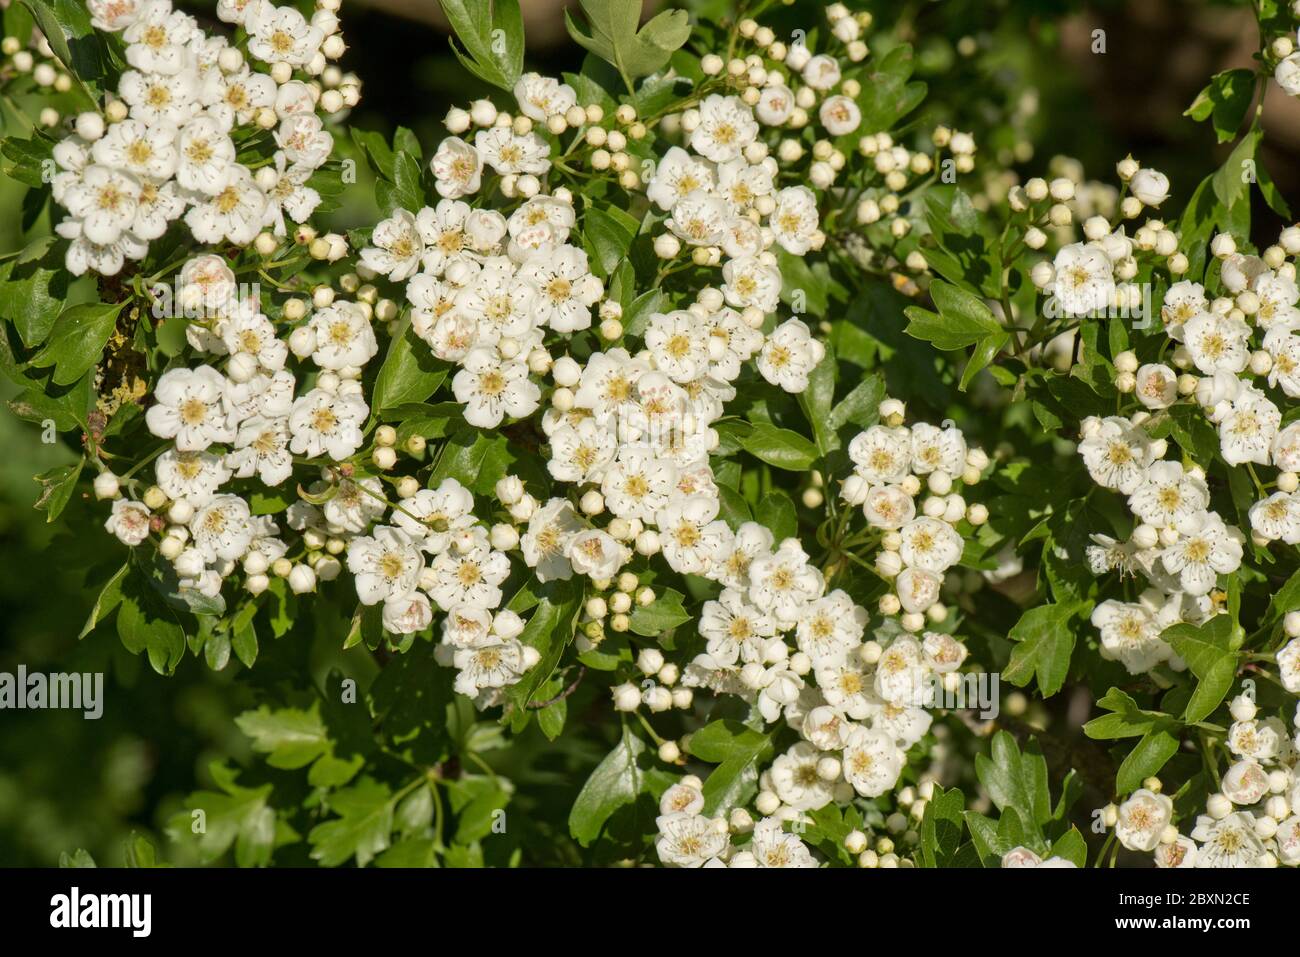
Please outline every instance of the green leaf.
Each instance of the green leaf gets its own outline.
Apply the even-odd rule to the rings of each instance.
[[[452,49],[462,64],[477,77],[506,91],[511,91],[522,73],[524,49],[523,23],[518,0],[438,0],[464,51],[452,41]]]
[[[601,278],[609,277],[626,257],[639,228],[639,222],[614,207],[605,210],[590,204],[583,215],[583,234],[593,268]]]
[[[40,496],[35,504],[36,509],[46,511],[46,523],[53,522],[62,513],[75,491],[85,460],[84,455],[73,464],[56,467],[36,476],[36,481],[42,485]]]
[[[118,606],[122,598],[122,584],[130,570],[130,562],[122,565],[102,587],[78,636],[79,640],[85,637]]]
[[[388,848],[394,824],[394,798],[387,786],[367,776],[361,778],[352,786],[336,791],[328,797],[328,808],[340,816],[316,826],[308,833],[308,841],[312,846],[311,857],[325,867],[335,867],[355,857],[358,866],[364,867],[378,854]]]
[[[186,647],[185,633],[174,613],[151,588],[141,575],[133,575],[123,583],[117,618],[117,630],[124,647],[133,654],[147,653],[151,666],[160,674],[168,675],[172,673],[184,655]]]
[[[837,374],[836,360],[833,350],[828,346],[824,357],[810,374],[808,388],[798,395],[799,404],[813,429],[818,451],[822,457],[839,447],[839,440],[834,428],[831,417]]]
[[[613,65],[633,93],[632,81],[662,69],[668,62],[673,52],[683,45],[689,37],[691,28],[686,10],[662,11],[638,30],[642,6],[641,0],[579,0],[587,21],[586,32],[566,9],[565,16],[567,28],[575,42]]]
[[[1044,823],[1051,819],[1051,810],[1046,761],[1032,743],[1022,755],[1011,734],[1000,730],[993,738],[990,757],[976,755],[976,771],[980,782],[1000,811],[1011,809],[1019,812],[1022,822],[1036,834]]]
[[[38,367],[55,366],[53,382],[59,385],[67,385],[80,379],[98,360],[116,325],[117,318],[124,304],[87,303],[70,307],[61,313],[55,321],[53,331],[48,341],[32,360],[32,364]]]
[[[1179,623],[1164,630],[1161,636],[1187,664],[1198,680],[1182,717],[1188,724],[1204,720],[1219,706],[1231,688],[1236,676],[1239,655],[1231,646],[1232,624],[1227,615],[1220,615],[1199,626],[1188,623]]]
[[[93,26],[85,4],[76,0],[20,0],[31,12],[54,54],[75,78],[80,95],[93,102],[101,80],[105,79],[110,62],[104,42]]]
[[[393,172],[394,176],[392,183],[381,181],[377,184],[377,198],[381,208],[390,213],[395,209],[400,207],[414,213],[419,212],[426,204],[419,163],[411,154],[403,151],[394,154]]]
[[[921,866],[930,868],[949,866],[955,857],[960,846],[964,830],[965,797],[960,789],[943,790],[936,785],[934,795],[926,805],[920,828],[920,848]]]
[[[570,834],[584,847],[589,846],[599,835],[609,817],[621,807],[635,801],[643,786],[643,774],[636,761],[644,750],[644,744],[625,724],[619,741],[593,771],[578,794],[571,809],[568,820]]]
[[[964,391],[976,373],[987,366],[1010,340],[1010,336],[982,299],[959,287],[937,280],[930,288],[930,294],[939,310],[937,314],[916,306],[909,306],[903,311],[909,320],[906,332],[915,338],[930,342],[941,351],[959,351],[971,346],[977,346],[963,372],[959,386]]]
[[[268,803],[273,785],[265,784],[255,788],[247,788],[236,783],[237,772],[221,762],[214,762],[208,769],[221,791],[202,791],[190,794],[184,803],[184,809],[175,814],[168,823],[167,834],[177,842],[196,841],[200,862],[209,863],[218,859],[234,846],[236,864],[241,867],[266,866],[270,864],[273,851],[280,846],[296,841],[298,836],[288,825],[278,821],[274,810]]]
[[[755,510],[755,520],[769,529],[772,533],[775,541],[779,543],[783,539],[796,536],[798,532],[798,524],[795,506],[789,495],[782,489],[773,489],[761,498]]]
[[[1122,762],[1116,776],[1116,786],[1118,794],[1127,794],[1140,787],[1146,778],[1156,775],[1177,751],[1179,746],[1179,739],[1169,731],[1161,728],[1154,728],[1145,734],[1130,754]]]
[[[701,760],[718,764],[705,781],[702,789],[705,799],[704,814],[712,814],[745,804],[756,791],[760,766],[770,758],[773,750],[772,738],[768,735],[748,728],[732,720],[715,720],[691,736],[690,753]]]
[[[813,443],[796,432],[760,421],[739,441],[743,448],[761,460],[775,467],[791,471],[807,471],[818,458],[818,449]]]
[[[60,262],[59,268],[49,269],[37,263],[22,263],[15,259],[0,264],[0,316],[13,322],[24,345],[28,348],[34,348],[44,342],[53,328],[68,294],[68,275]]]
[[[1242,138],[1222,166],[1213,176],[1212,185],[1215,196],[1224,207],[1231,209],[1240,201],[1247,198],[1250,184],[1256,180],[1256,148],[1262,136],[1262,130],[1256,126]]]
[[[832,410],[827,418],[832,431],[837,431],[846,424],[852,424],[865,429],[877,423],[879,418],[878,409],[886,394],[886,384],[883,376],[876,372],[867,376],[843,399]]]
[[[428,347],[412,330],[408,318],[392,340],[376,379],[372,402],[373,415],[382,415],[385,411],[408,402],[425,402],[445,380],[448,373],[446,367],[434,358]]]
[[[254,711],[247,711],[236,717],[235,722],[241,731],[250,738],[254,750],[267,755],[267,763],[276,768],[295,769],[306,766],[331,749],[331,745],[325,725],[320,716],[317,703],[310,710],[284,708],[273,710],[265,704]]]
[[[1076,638],[1075,628],[1071,624],[1071,619],[1082,614],[1090,608],[1088,601],[1038,606],[1026,611],[1008,633],[1008,638],[1017,643],[1012,650],[1010,661],[1003,671],[1003,678],[1023,688],[1036,674],[1038,687],[1044,696],[1051,696],[1061,689],[1067,676]]]
[[[539,602],[517,640],[538,650],[541,656],[538,664],[506,691],[507,697],[521,713],[533,699],[535,692],[551,675],[574,636],[577,615],[583,598],[582,585],[575,580],[550,582],[545,585]]]
[[[1069,830],[1059,837],[1051,846],[1050,856],[1063,858],[1073,863],[1079,868],[1085,868],[1087,860],[1087,845],[1082,835],[1075,826],[1071,826]]]
[[[1140,709],[1132,697],[1118,688],[1111,688],[1096,704],[1112,713],[1093,719],[1084,725],[1083,731],[1089,738],[1107,740],[1143,736],[1157,724],[1172,724],[1171,718],[1163,713]]]
[[[654,601],[645,606],[636,605],[630,616],[630,630],[636,634],[648,637],[656,637],[690,620],[692,616],[683,608],[681,592],[671,589],[661,589]]]
[[[1219,142],[1224,143],[1233,139],[1243,120],[1254,96],[1255,76],[1253,70],[1238,68],[1216,74],[1183,114],[1200,122],[1212,117],[1212,124]]]

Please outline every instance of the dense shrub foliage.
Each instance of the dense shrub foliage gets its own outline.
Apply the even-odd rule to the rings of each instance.
[[[121,709],[182,667],[234,674],[255,703],[234,720],[252,753],[246,761],[215,760],[167,824],[164,846],[133,839],[128,860],[402,866],[614,863],[680,866],[1271,866],[1300,864],[1296,694],[1300,694],[1300,226],[1261,238],[1251,212],[1290,217],[1260,153],[1264,97],[1300,95],[1293,10],[1262,0],[1255,67],[1215,74],[1185,115],[1212,128],[1227,156],[1188,197],[1131,155],[1094,179],[1063,157],[1024,181],[1007,167],[1034,154],[1014,133],[1026,107],[1014,89],[969,110],[959,88],[933,99],[909,45],[844,3],[667,9],[643,21],[639,0],[583,0],[567,20],[574,70],[551,76],[528,70],[518,3],[442,1],[458,61],[493,93],[450,109],[437,141],[351,126],[365,78],[349,73],[337,1],[222,0],[196,17],[165,0],[21,0],[4,11],[5,174],[24,186],[24,245],[0,259],[0,302],[12,412],[78,456],[38,476],[45,517],[66,527],[94,593],[81,639],[119,645],[157,673],[107,704]]]

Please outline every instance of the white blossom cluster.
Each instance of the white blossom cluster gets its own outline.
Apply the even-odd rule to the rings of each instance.
[[[847,448],[855,470],[843,483],[842,498],[849,506],[860,507],[870,529],[878,530],[881,549],[875,560],[876,571],[894,586],[880,601],[880,611],[887,616],[902,613],[901,623],[908,632],[920,631],[928,617],[941,622],[948,612],[938,601],[947,570],[959,562],[966,544],[957,526],[965,521],[974,527],[987,522],[988,510],[981,504],[970,505],[955,487],[976,485],[990,460],[981,449],[969,449],[961,431],[948,423],[942,428],[924,422],[904,427],[905,406],[892,398],[880,405],[881,424],[874,425],[855,437]],[[918,504],[917,500],[923,488],[932,493]]]
[[[320,204],[320,195],[307,181],[329,158],[334,142],[317,111],[335,112],[358,101],[358,84],[326,64],[344,50],[333,1],[307,19],[292,6],[277,7],[267,0],[221,0],[217,15],[246,33],[242,48],[222,35],[208,35],[191,15],[174,9],[170,0],[86,0],[96,29],[123,34],[128,66],[105,110],[79,114],[73,132],[53,148],[58,171],[52,183],[53,198],[70,213],[55,229],[70,242],[65,261],[70,272],[116,275],[127,261],[140,261],[174,221],[182,217],[197,244],[249,246],[265,228],[283,237],[287,222],[304,223]],[[249,141],[270,130],[276,147],[268,162],[247,155]],[[298,77],[322,76],[339,87],[322,92],[320,81],[306,82]]]
[[[1181,834],[1173,823],[1174,811],[1172,798],[1151,787],[1140,788],[1119,806],[1106,808],[1106,821],[1121,844],[1131,850],[1152,853],[1157,867],[1190,868],[1276,867],[1300,865],[1300,783],[1294,770],[1300,741],[1300,711],[1293,730],[1277,717],[1259,717],[1253,695],[1240,694],[1229,703],[1232,720],[1224,742],[1233,760],[1220,779],[1220,789],[1207,797],[1205,813],[1198,815],[1189,836]],[[1292,693],[1300,693],[1300,641],[1294,640],[1277,656],[1285,685]]]
[[[1166,458],[1167,440],[1152,438],[1146,428],[1151,414],[1143,412],[1130,417],[1085,418],[1078,451],[1091,477],[1100,486],[1124,494],[1136,521],[1132,535],[1125,543],[1097,533],[1087,551],[1089,567],[1098,576],[1115,570],[1125,575],[1141,574],[1150,584],[1134,603],[1107,598],[1094,608],[1091,621],[1100,631],[1102,657],[1122,662],[1131,674],[1145,673],[1164,661],[1180,671],[1184,666],[1160,632],[1179,621],[1202,624],[1221,611],[1211,595],[1219,575],[1234,572],[1242,563],[1244,535],[1209,508],[1210,496],[1203,469]]]

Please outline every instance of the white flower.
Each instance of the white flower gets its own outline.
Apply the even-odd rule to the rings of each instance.
[[[886,702],[898,706],[919,706],[926,703],[926,690],[924,682],[929,670],[923,656],[920,644],[909,636],[901,636],[892,642],[882,654],[876,666],[873,689]]]
[[[412,591],[405,594],[392,596],[385,601],[382,612],[382,623],[384,628],[392,634],[402,635],[418,633],[431,625],[433,613],[430,601],[423,593]]]
[[[773,264],[757,257],[746,257],[739,259],[730,259],[723,265],[723,284],[721,289],[729,305],[739,308],[754,306],[766,313],[774,311],[778,307],[782,281],[780,270]]]
[[[176,142],[177,157],[176,178],[182,188],[209,196],[214,196],[227,186],[228,170],[235,161],[236,153],[234,143],[217,120],[209,115],[201,114],[182,127]]]
[[[591,529],[577,533],[569,542],[567,553],[574,571],[595,581],[612,579],[621,567],[631,559],[631,550],[618,542],[604,530]]]
[[[1179,528],[1205,511],[1210,502],[1208,486],[1200,475],[1186,473],[1180,463],[1172,461],[1158,461],[1149,467],[1142,482],[1129,498],[1129,507],[1142,521],[1157,528]]]
[[[273,373],[283,368],[288,354],[288,346],[275,335],[275,327],[265,315],[255,311],[255,307],[250,303],[248,307],[239,309],[222,325],[221,336],[227,350],[231,355],[246,354],[252,356],[265,371]]]
[[[707,652],[715,661],[732,665],[738,660],[746,662],[762,662],[768,643],[776,634],[776,627],[771,618],[747,602],[741,592],[732,588],[724,588],[717,599],[706,601],[701,609],[698,630],[707,643]]]
[[[275,134],[275,141],[291,162],[304,165],[313,169],[318,168],[328,159],[333,147],[333,136],[323,129],[323,121],[313,113],[297,113],[284,118]]]
[[[782,388],[785,392],[796,393],[804,391],[808,385],[808,376],[824,357],[825,349],[821,342],[813,338],[807,326],[800,319],[789,319],[776,328],[767,339],[756,361],[759,371],[767,381]]]
[[[507,415],[516,418],[528,415],[537,409],[541,395],[540,388],[528,378],[528,366],[520,361],[503,360],[497,353],[484,348],[477,348],[470,351],[463,361],[463,367],[453,379],[452,385],[456,400],[466,407],[464,413],[467,423],[482,428],[495,428]]]
[[[567,555],[569,545],[574,535],[585,527],[570,503],[565,499],[554,498],[535,511],[529,521],[527,530],[521,538],[520,545],[526,564],[534,570],[539,581],[544,582],[554,579],[568,579],[572,577],[573,569]]]
[[[1101,248],[1080,243],[1063,246],[1058,252],[1053,263],[1055,277],[1054,294],[1062,309],[1067,315],[1079,316],[1107,309],[1111,304],[1115,289],[1115,285],[1111,260]]]
[[[1155,863],[1158,868],[1188,868],[1196,866],[1197,845],[1187,837],[1180,835],[1171,844],[1159,844],[1154,851]]]
[[[616,460],[606,469],[601,488],[607,506],[615,515],[627,519],[638,519],[644,522],[652,522],[659,511],[667,506],[677,481],[677,470],[671,461],[657,456],[653,450],[645,446],[625,445],[619,449]]]
[[[940,574],[960,560],[964,545],[962,537],[953,527],[942,521],[924,516],[912,520],[900,529],[901,541],[899,553],[905,565],[933,573]]]
[[[857,793],[865,797],[878,797],[894,788],[905,763],[904,756],[894,743],[893,739],[883,732],[858,726],[850,731],[843,754],[843,771],[845,779],[852,785]]]
[[[660,816],[656,822],[660,833],[655,842],[656,851],[661,862],[670,866],[689,867],[700,867],[723,852],[728,844],[727,829],[715,827],[713,820],[693,813],[679,812]]]
[[[501,603],[502,595],[499,586],[509,574],[510,566],[508,556],[489,547],[486,530],[476,525],[471,531],[469,544],[450,548],[435,557],[431,566],[433,584],[428,590],[431,597],[443,610],[462,605],[495,609]]]
[[[847,135],[858,129],[862,119],[861,111],[854,100],[841,94],[825,98],[819,110],[819,118],[824,128],[834,137]]]
[[[911,429],[912,450],[911,471],[918,475],[940,471],[951,477],[959,476],[964,469],[967,450],[965,439],[961,431],[955,427],[941,429],[927,423],[917,423]]]
[[[765,86],[760,92],[758,103],[754,107],[755,114],[762,123],[769,126],[778,126],[784,124],[793,115],[795,107],[795,98],[791,90],[783,84]]]
[[[288,426],[292,435],[290,447],[293,453],[313,457],[328,455],[337,462],[346,459],[356,452],[364,442],[362,427],[369,413],[368,407],[359,394],[330,392],[319,387],[294,400]]]
[[[1195,866],[1199,868],[1247,868],[1259,866],[1265,850],[1254,829],[1253,820],[1249,815],[1237,812],[1217,821],[1207,815],[1199,817],[1190,837],[1201,843],[1196,855]]]
[[[802,256],[810,249],[819,226],[819,219],[815,195],[806,186],[796,186],[783,189],[777,193],[775,207],[769,218],[769,223],[774,237],[779,245],[792,254]]]
[[[232,472],[223,459],[209,452],[183,452],[172,448],[164,451],[156,461],[154,467],[156,483],[171,500],[183,499],[196,508],[210,501],[219,487],[231,478]]]
[[[752,562],[749,571],[750,579],[749,598],[757,607],[773,616],[780,627],[789,628],[799,621],[809,604],[821,596],[824,584],[821,572],[809,563],[807,555],[797,541],[787,538],[774,554],[757,556]]]
[[[406,532],[397,527],[384,526],[375,528],[372,536],[355,537],[349,544],[347,551],[347,568],[353,573],[359,601],[364,605],[371,605],[410,593],[416,585],[424,565],[416,544]]]
[[[1208,310],[1209,304],[1201,284],[1184,280],[1173,284],[1166,293],[1161,311],[1161,316],[1168,334],[1174,339],[1180,342],[1183,338],[1183,327],[1188,320]]]
[[[514,133],[509,126],[498,126],[479,131],[475,136],[474,146],[482,160],[496,172],[503,175],[516,174],[531,174],[539,176],[546,173],[550,166],[549,147],[545,140],[531,132],[521,136]]]
[[[1163,409],[1171,406],[1177,397],[1177,375],[1167,365],[1149,363],[1141,366],[1136,373],[1136,383],[1135,394],[1142,405],[1149,409]]]
[[[572,87],[553,78],[534,73],[522,74],[512,90],[522,113],[535,121],[544,122],[551,116],[563,115],[572,107],[577,104],[577,95]]]
[[[795,834],[783,832],[781,823],[775,819],[765,819],[755,826],[747,851],[734,855],[730,867],[742,866],[739,860],[746,853],[752,860],[752,866],[770,868],[817,868],[817,863],[804,843]]]
[[[185,69],[175,74],[145,73],[131,70],[124,72],[118,86],[118,94],[130,108],[131,117],[150,125],[170,124],[177,127],[182,126],[200,111],[198,78],[193,69]]]
[[[1250,326],[1242,320],[1211,312],[1202,312],[1186,321],[1183,328],[1184,340],[1196,366],[1202,373],[1209,375],[1219,372],[1239,373],[1244,370],[1249,360],[1250,350],[1249,346]]]
[[[556,332],[570,333],[591,327],[591,307],[602,298],[603,290],[600,281],[590,273],[586,254],[581,249],[565,244],[551,251],[538,253],[521,267],[518,274],[520,279],[530,285],[537,293],[532,301],[532,316],[534,324],[547,326]]]
[[[807,85],[818,91],[825,91],[831,89],[840,82],[841,73],[839,65],[835,58],[825,54],[821,54],[812,57],[805,63],[802,69],[802,78]]]
[[[1085,429],[1085,438],[1077,447],[1091,476],[1099,485],[1128,494],[1133,493],[1145,479],[1145,472],[1153,457],[1150,438],[1145,431],[1132,425],[1128,420],[1118,417],[1109,417],[1096,424],[1095,432],[1090,433]]]
[[[1173,651],[1160,637],[1161,628],[1152,609],[1143,603],[1128,603],[1107,599],[1092,610],[1092,624],[1101,632],[1101,658],[1121,662],[1130,675],[1141,675],[1168,659]]]
[[[896,592],[904,611],[910,613],[922,613],[926,611],[938,601],[944,575],[914,567],[903,568],[896,578],[894,584]]]
[[[721,163],[737,158],[757,136],[758,128],[751,109],[737,97],[711,94],[699,106],[699,123],[691,134],[690,143],[691,148],[715,163]]]
[[[1277,492],[1252,505],[1249,511],[1249,517],[1252,530],[1257,534],[1271,541],[1282,541],[1288,544],[1300,544],[1300,503],[1292,493]]]
[[[256,530],[247,501],[236,495],[219,494],[195,512],[189,524],[194,548],[209,562],[221,560],[232,561],[241,557],[247,550],[253,539]]]
[[[378,351],[377,338],[366,314],[357,303],[337,299],[331,305],[317,311],[313,314],[308,326],[315,334],[316,347],[311,356],[312,361],[324,369],[337,370],[364,366]]]
[[[174,438],[179,451],[201,451],[214,442],[231,442],[235,436],[235,430],[229,420],[224,406],[226,379],[210,366],[201,366],[195,369],[172,369],[162,375],[154,391],[155,404],[146,411],[146,423],[153,434],[163,438]]]
[[[1205,512],[1180,538],[1161,553],[1162,564],[1170,573],[1178,576],[1183,589],[1191,595],[1205,595],[1215,586],[1217,574],[1228,574],[1240,567],[1243,554],[1242,544],[1235,529],[1230,530],[1216,512]]]
[[[345,480],[339,483],[336,493],[326,501],[322,509],[327,528],[331,533],[362,533],[369,527],[370,523],[383,515],[388,510],[379,479],[368,477],[357,480]]]
[[[1300,422],[1293,422],[1280,430],[1274,438],[1271,451],[1273,462],[1279,469],[1286,471],[1300,471]]]
[[[401,499],[393,514],[393,520],[426,551],[435,554],[447,550],[453,534],[476,524],[472,511],[474,503],[472,494],[454,478],[445,478],[436,489],[419,489],[414,496]]]
[[[272,226],[276,236],[283,236],[287,233],[285,213],[296,223],[306,222],[321,203],[321,195],[313,188],[306,185],[314,170],[302,163],[289,164],[287,157],[282,151],[277,151],[274,158],[275,166],[273,175],[270,167],[263,167],[267,188],[266,193],[267,203],[265,212],[264,225]],[[267,182],[273,178],[274,183]]]
[[[719,508],[719,500],[702,495],[695,495],[671,502],[656,514],[656,523],[660,531],[663,554],[670,567],[682,574],[705,574],[721,556],[726,542],[726,524],[716,520]]]
[[[723,198],[701,190],[696,190],[675,201],[666,224],[675,235],[691,246],[716,246],[722,242],[728,223],[732,216],[729,206]]]
[[[673,209],[678,202],[697,190],[707,194],[712,191],[714,183],[713,173],[707,164],[680,147],[669,148],[655,168],[654,173],[647,183],[647,198],[665,212]]]
[[[457,199],[477,192],[480,187],[483,161],[475,148],[458,137],[448,137],[442,140],[429,166],[435,178],[435,188],[439,195],[448,199]]]
[[[187,60],[186,46],[197,33],[197,25],[193,17],[180,11],[173,10],[170,0],[151,0],[139,8],[134,19],[124,32],[123,39],[127,44],[126,57],[131,66],[146,73],[175,75],[185,67]]]
[[[808,655],[816,668],[837,660],[861,644],[868,617],[866,611],[854,603],[847,593],[838,589],[810,603],[797,623],[796,632],[799,650]]]
[[[536,651],[525,647],[516,639],[493,644],[488,644],[470,649],[456,649],[452,661],[460,671],[454,683],[454,691],[472,697],[484,688],[500,688],[515,684],[535,661]]]
[[[140,194],[139,181],[131,174],[104,166],[90,165],[83,170],[80,180],[65,191],[63,204],[73,216],[80,220],[82,234],[89,242],[101,245],[115,243],[134,222]]]
[[[1282,89],[1290,96],[1300,96],[1300,52],[1295,52],[1279,61],[1275,69],[1274,78]]]
[[[1142,168],[1129,180],[1129,189],[1132,195],[1136,196],[1145,206],[1158,207],[1169,197],[1169,180],[1166,175],[1156,170],[1148,168]]]
[[[91,15],[91,24],[98,29],[109,32],[119,32],[132,25],[148,5],[148,0],[87,0],[87,6]]]
[[[548,471],[557,480],[578,483],[596,482],[600,481],[606,467],[614,458],[618,450],[617,438],[611,428],[593,418],[584,418],[575,425],[562,427],[550,436],[551,454],[548,464]]]
[[[254,181],[248,169],[238,164],[230,164],[225,170],[213,195],[203,198],[184,217],[197,241],[213,245],[226,241],[244,247],[252,242],[264,223],[267,204],[267,198]]]
[[[419,235],[414,214],[404,209],[397,209],[389,218],[382,221],[374,228],[371,239],[373,246],[363,248],[360,253],[362,263],[369,268],[398,282],[408,279],[419,271],[424,251],[424,245]]]
[[[644,335],[645,345],[653,357],[657,368],[676,382],[687,382],[696,378],[702,371],[708,360],[707,330],[691,312],[683,310],[678,310],[665,314],[657,313],[651,316]]]
[[[1277,653],[1277,662],[1281,681],[1286,690],[1294,694],[1300,694],[1300,639],[1293,639]]]
[[[91,155],[95,163],[128,172],[137,177],[164,180],[172,175],[177,166],[176,129],[168,124],[150,126],[138,120],[129,118],[109,126],[104,136],[91,146]]]
[[[1171,823],[1173,814],[1173,802],[1167,795],[1157,794],[1145,788],[1136,791],[1119,806],[1115,832],[1117,838],[1126,849],[1138,851],[1153,851],[1159,843],[1164,829]]]
[[[253,57],[267,63],[284,62],[297,67],[305,66],[317,53],[324,39],[322,30],[313,25],[297,10],[289,6],[273,7],[266,5],[259,8],[256,16],[246,18],[245,26],[249,33],[248,50]]]
[[[125,498],[119,498],[113,502],[111,513],[104,526],[107,531],[117,537],[123,544],[133,547],[139,545],[147,538],[150,531],[151,514],[148,508],[142,504]]]
[[[1268,464],[1273,439],[1281,422],[1281,411],[1260,392],[1246,384],[1233,401],[1230,410],[1219,424],[1221,455],[1228,464],[1238,465],[1248,462]]]
[[[219,121],[223,129],[229,131],[237,124],[250,124],[259,109],[274,107],[277,89],[274,80],[266,74],[252,71],[245,66],[235,73],[225,73],[219,69],[204,71],[200,96],[210,115]]]
[[[234,441],[234,450],[226,455],[225,463],[238,477],[246,478],[256,473],[266,485],[273,486],[281,484],[292,474],[292,458],[288,449],[289,436],[287,418],[266,419],[258,416],[243,420]]]

